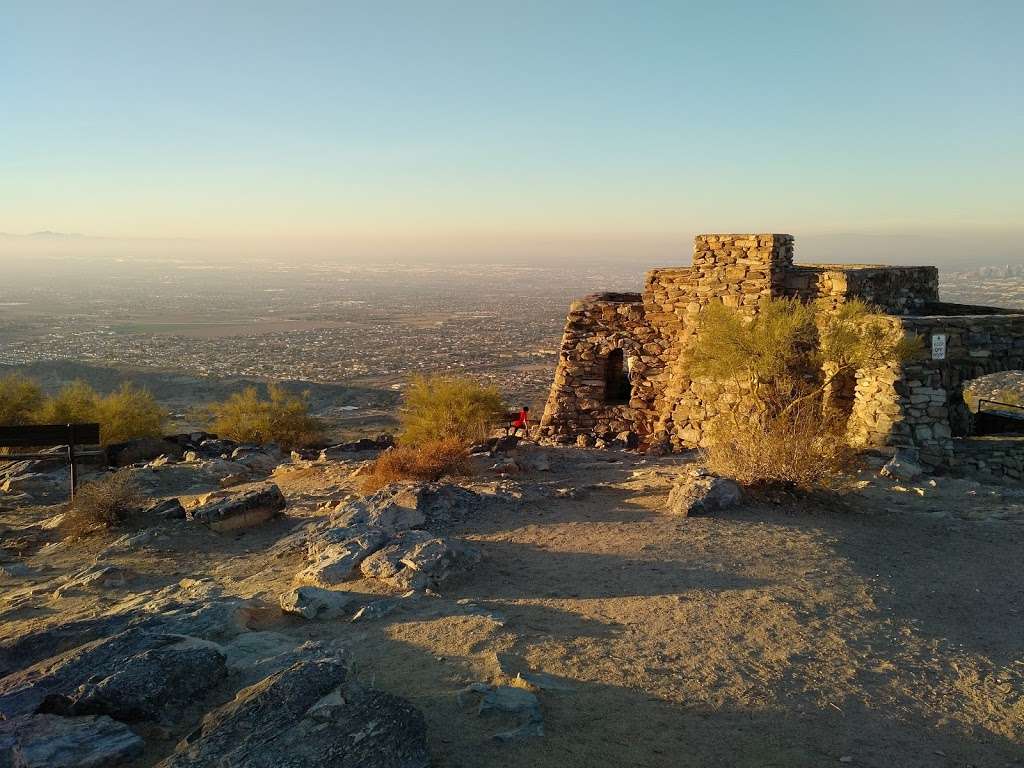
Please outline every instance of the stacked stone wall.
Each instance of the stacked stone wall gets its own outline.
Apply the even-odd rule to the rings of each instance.
[[[1024,437],[986,437],[955,440],[954,445],[955,466],[959,472],[971,474],[983,473],[1018,481],[1024,478]]]
[[[910,314],[938,301],[938,270],[934,267],[895,267],[852,265],[802,265],[794,267],[786,273],[784,284],[784,295],[797,297],[805,301],[813,301],[819,309],[832,311],[853,298],[861,299],[887,313],[899,315]]]
[[[650,354],[658,336],[647,321],[640,294],[597,294],[576,302],[571,307],[561,345],[559,364],[541,423],[542,433],[549,436],[570,436],[582,432],[602,434],[635,431],[642,434],[649,432],[653,405],[657,395],[651,379],[657,374],[658,356]],[[636,383],[629,403],[610,405],[606,402],[605,382],[608,357],[616,349],[621,349],[625,357],[632,358],[633,373]]]
[[[934,464],[954,463],[953,437],[969,432],[970,416],[963,398],[963,384],[982,375],[1024,367],[1024,314],[1010,315],[952,316],[915,316],[891,319],[905,334],[919,336],[923,345],[923,357],[898,367],[858,372],[856,397],[848,428],[856,442],[867,446],[914,445],[919,447],[926,462]],[[932,360],[932,337],[938,334],[946,335],[945,360]]]

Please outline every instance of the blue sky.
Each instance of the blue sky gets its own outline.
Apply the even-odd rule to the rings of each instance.
[[[1024,2],[468,2],[137,2],[0,0],[0,232],[49,229],[115,237],[367,238],[573,236],[630,237],[701,231],[871,232],[1002,232],[1024,228]]]

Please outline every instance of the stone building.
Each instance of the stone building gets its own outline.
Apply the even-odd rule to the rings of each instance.
[[[647,272],[643,293],[598,293],[576,301],[570,306],[554,380],[540,425],[541,435],[566,443],[588,434],[606,438],[629,430],[648,443],[668,441],[675,449],[701,446],[708,421],[740,397],[721,383],[690,377],[683,352],[695,332],[700,311],[713,301],[751,312],[767,297],[798,297],[828,311],[853,298],[861,298],[883,311],[895,328],[924,337],[927,358],[891,368],[860,371],[847,383],[848,431],[856,443],[869,447],[914,445],[932,465],[953,461],[954,437],[969,431],[969,418],[962,394],[964,383],[980,375],[1024,367],[1024,312],[944,303],[939,300],[937,268],[855,265],[793,264],[794,237],[782,234],[708,234],[696,236],[691,266],[658,268]]]

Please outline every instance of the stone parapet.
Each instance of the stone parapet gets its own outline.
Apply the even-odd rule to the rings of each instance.
[[[928,305],[938,301],[938,270],[934,267],[892,267],[872,265],[800,265],[788,270],[784,282],[784,295],[793,296],[805,301],[813,301],[820,309],[831,310],[852,299],[860,299],[887,313],[900,315],[915,313]]]

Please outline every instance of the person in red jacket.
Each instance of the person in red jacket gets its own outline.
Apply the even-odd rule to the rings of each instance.
[[[519,429],[524,430],[524,435],[528,435],[529,419],[529,407],[524,405],[523,405],[515,419],[511,424],[510,433],[515,436]]]

